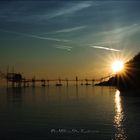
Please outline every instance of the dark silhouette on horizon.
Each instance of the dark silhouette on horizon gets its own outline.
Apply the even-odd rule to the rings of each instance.
[[[105,86],[115,86],[121,91],[132,91],[132,90],[136,92],[140,92],[140,85],[139,87],[140,81],[140,53],[139,53],[132,58],[132,59],[125,63],[125,68],[123,72],[120,72],[116,74],[107,81],[102,82],[96,85]]]

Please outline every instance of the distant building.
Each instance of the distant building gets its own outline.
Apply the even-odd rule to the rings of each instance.
[[[7,79],[8,81],[17,82],[21,82],[22,80],[23,79],[21,74],[15,73],[8,73],[7,75]]]

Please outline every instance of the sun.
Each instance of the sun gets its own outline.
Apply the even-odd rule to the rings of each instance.
[[[122,71],[124,68],[124,64],[122,60],[117,60],[113,62],[112,65],[112,69],[114,73],[116,73]]]

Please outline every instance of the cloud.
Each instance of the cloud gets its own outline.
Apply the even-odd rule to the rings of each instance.
[[[117,40],[107,40],[103,41],[95,43],[93,43],[97,45],[98,46],[103,45],[107,44],[105,45],[109,44],[113,44],[118,43],[120,42]],[[88,44],[91,45],[93,44]]]
[[[140,31],[140,25],[138,24],[133,24],[131,25],[120,27],[115,28],[117,29],[111,29],[113,30],[106,31],[99,33],[99,34],[107,36],[109,35],[113,36],[111,35],[118,37],[128,36],[134,34],[135,34],[135,33]]]
[[[95,47],[100,46],[101,47],[102,46],[115,46],[119,44],[121,42],[118,40],[112,40],[114,39],[110,40],[110,38],[108,38],[108,39],[100,41],[100,39],[98,42],[90,44],[87,45],[92,46],[97,46]],[[107,47],[107,48],[108,48],[109,47]]]
[[[44,37],[33,35],[29,35],[29,37],[31,37],[44,40],[56,41],[61,42],[69,42],[69,40],[62,39],[54,38]]]
[[[64,50],[71,51],[72,47],[70,46],[57,45],[56,44],[55,48]]]
[[[98,49],[101,49],[109,51],[114,51],[119,52],[120,50],[112,48],[105,47],[101,46],[90,46],[90,47]]]
[[[31,2],[23,1],[14,1],[16,2],[9,3],[1,6],[0,11],[0,18],[2,18],[2,20],[16,22],[23,22],[27,23],[31,22],[41,23],[50,19],[62,16],[66,16],[70,15],[87,8],[93,5],[94,4],[94,6],[99,5],[95,2],[93,3],[92,1],[73,1],[69,2],[65,1],[54,2],[46,1],[35,1],[37,2],[29,1]]]
[[[138,25],[136,24],[132,24],[132,25],[121,27],[119,27],[113,30],[102,32],[105,34],[111,34],[109,33],[113,34],[112,33],[114,34],[123,33],[127,32],[132,31],[136,28],[137,28]]]
[[[50,34],[64,33],[74,32],[80,30],[84,29],[88,26],[76,26],[78,27],[68,28],[64,29],[51,32],[41,34],[41,35]]]
[[[43,37],[35,35],[29,34],[18,32],[6,30],[0,29],[0,31],[10,33],[24,36],[38,39],[45,40],[53,41],[62,42],[69,42],[69,40],[61,39],[55,38]]]
[[[65,15],[72,14],[76,12],[89,7],[92,6],[92,2],[90,1],[86,1],[88,2],[85,1],[83,2],[77,3],[73,3],[69,6],[70,5],[66,6],[63,6],[65,7],[58,9],[60,10],[57,10],[49,15],[48,16],[49,20],[51,18],[55,18],[56,17]]]
[[[94,43],[95,47],[96,45],[99,46],[122,46],[123,43],[124,45],[124,40],[126,43],[126,39],[128,42],[129,40],[133,42],[133,38],[134,40],[133,36],[138,33],[140,32],[140,24],[132,24],[124,26],[116,27],[113,29],[110,28],[109,30],[105,30],[97,33],[96,36],[98,38],[102,38],[103,41],[101,42],[98,41],[97,43]],[[92,42],[91,46],[94,44]]]

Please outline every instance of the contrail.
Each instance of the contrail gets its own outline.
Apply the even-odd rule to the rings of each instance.
[[[72,47],[68,46],[61,46],[63,45],[59,46],[61,45],[56,45],[56,47],[54,48],[66,50],[69,51],[71,51]]]
[[[54,38],[44,37],[39,36],[35,35],[29,34],[18,32],[6,30],[0,29],[0,31],[10,33],[24,36],[38,39],[47,40],[61,42],[69,42],[69,40],[61,39]]]
[[[39,35],[52,34],[65,33],[73,32],[84,29],[88,26],[76,26],[78,27],[67,28],[59,30],[46,33],[43,33]]]
[[[55,12],[55,13],[50,14],[48,18],[50,19],[53,18],[61,16],[69,15],[70,14],[74,14],[74,13],[86,8],[91,7],[93,5],[92,2],[89,1],[85,2],[87,1],[83,2],[85,1],[81,2],[77,4],[72,3],[72,6],[67,6],[56,11]]]
[[[110,51],[116,51],[117,52],[121,50],[111,48],[99,46],[90,46],[90,47],[98,49],[102,49]]]

